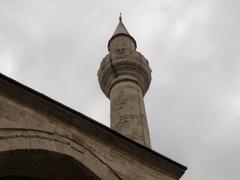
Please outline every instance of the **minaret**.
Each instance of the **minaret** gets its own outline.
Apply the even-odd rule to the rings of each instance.
[[[147,120],[143,98],[149,87],[151,80],[151,71],[147,59],[136,50],[137,46],[135,39],[129,34],[122,21],[122,18],[120,14],[119,23],[113,35],[108,42],[108,47],[109,53],[102,60],[98,73],[98,78],[100,86],[105,95],[110,99],[111,113],[111,128],[133,140],[146,146],[151,147]]]

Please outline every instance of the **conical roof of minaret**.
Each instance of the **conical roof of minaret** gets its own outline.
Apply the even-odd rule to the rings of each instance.
[[[119,20],[119,22],[117,27],[113,35],[114,36],[118,34],[123,34],[130,35],[127,30],[123,23],[122,22],[122,18],[120,15]]]
[[[108,43],[108,49],[109,51],[109,46],[111,41],[116,37],[121,36],[126,36],[133,40],[133,41],[135,45],[136,48],[137,46],[135,39],[129,34],[129,33],[124,25],[122,21],[122,17],[120,13],[119,22],[115,31],[110,39]]]

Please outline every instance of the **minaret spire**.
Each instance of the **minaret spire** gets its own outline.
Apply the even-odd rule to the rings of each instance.
[[[136,50],[136,41],[128,32],[122,21],[122,17],[120,13],[118,25],[113,35],[108,42],[108,46],[109,54],[103,59],[98,72],[98,78],[100,86],[105,95],[110,99],[111,119],[111,128],[131,139],[148,147],[151,147],[147,120],[143,98],[149,87],[151,80],[151,71],[147,59]]]

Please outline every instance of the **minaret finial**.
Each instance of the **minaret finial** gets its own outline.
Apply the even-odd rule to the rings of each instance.
[[[119,21],[122,22],[122,14],[120,12]]]

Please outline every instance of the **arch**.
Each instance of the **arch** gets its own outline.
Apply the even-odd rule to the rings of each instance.
[[[82,175],[91,179],[110,179],[114,180],[120,178],[114,170],[109,166],[90,149],[83,145],[77,143],[70,138],[55,134],[43,131],[36,130],[18,129],[0,129],[0,158],[2,162],[0,162],[0,169],[6,168],[8,166],[8,161],[11,162],[9,165],[15,166],[16,172],[12,170],[12,171],[5,170],[6,173],[4,174],[0,172],[0,177],[5,177],[13,175],[20,175],[28,177],[36,177],[26,172],[28,171],[24,169],[20,166],[25,166],[32,169],[36,163],[42,164],[36,170],[41,168],[45,169],[41,172],[52,172],[48,169],[54,168],[55,164],[67,163],[67,164],[75,169],[72,173],[76,171],[82,172]],[[36,178],[43,178],[43,180],[47,180],[51,177],[40,173]],[[43,157],[46,161],[41,161],[39,157]],[[22,174],[17,173],[19,169]],[[59,162],[58,162],[53,159],[59,159]],[[53,172],[58,171],[57,167]],[[50,168],[49,164],[53,164]],[[72,178],[64,178],[70,180]],[[67,174],[68,170],[64,173]],[[23,162],[27,160],[29,162]],[[45,168],[45,166],[49,168]],[[35,171],[34,169],[31,171]]]
[[[22,150],[15,150],[5,151],[0,153],[0,160],[1,158],[0,165],[0,180],[13,180],[17,179],[40,180],[64,180],[68,179],[72,180],[76,179],[93,180],[97,180],[101,179],[79,162],[70,156],[62,154],[55,152],[43,150],[26,150],[20,149]]]

